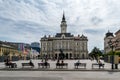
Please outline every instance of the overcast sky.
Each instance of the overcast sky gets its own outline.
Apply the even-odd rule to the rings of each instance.
[[[120,0],[0,0],[0,40],[4,41],[21,42],[29,43],[34,42],[34,41],[39,42],[40,38],[44,36],[45,35],[50,35],[54,36],[56,33],[60,32],[60,25],[63,13],[63,9],[64,10],[67,23],[67,31],[75,35],[76,37],[79,33],[81,35],[83,34],[88,37],[88,46],[89,52],[95,46],[101,49],[105,48],[104,47],[104,38],[105,34],[109,29],[111,32],[115,32],[119,30],[120,28]]]

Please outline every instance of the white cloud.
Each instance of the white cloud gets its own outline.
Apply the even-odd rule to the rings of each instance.
[[[118,0],[0,0],[0,36],[1,40],[14,41],[26,42],[39,41],[42,36],[47,35],[55,35],[55,33],[60,32],[60,24],[62,16],[63,10],[64,10],[68,26],[68,32],[72,32],[71,33],[76,35],[78,34],[82,35],[83,34],[87,35],[89,40],[89,50],[90,50],[95,46],[99,47],[99,48],[103,49],[103,39],[105,34],[108,30],[108,29],[114,32],[120,29],[120,15],[119,17],[120,11],[120,1]],[[19,37],[19,38],[16,37],[20,36]]]

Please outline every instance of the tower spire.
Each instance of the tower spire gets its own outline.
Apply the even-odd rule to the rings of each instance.
[[[65,21],[65,15],[63,10],[63,14],[62,21]]]
[[[61,33],[66,33],[67,31],[67,25],[65,19],[64,11],[63,10],[63,15],[61,23],[60,27],[61,25]]]

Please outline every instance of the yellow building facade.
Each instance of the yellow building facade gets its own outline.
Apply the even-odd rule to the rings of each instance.
[[[20,54],[22,53],[18,51],[17,48],[14,47],[9,45],[0,44],[0,56],[8,56],[10,60],[12,60],[12,56],[23,56]]]

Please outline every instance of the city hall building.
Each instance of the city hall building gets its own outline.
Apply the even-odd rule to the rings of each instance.
[[[48,36],[44,35],[46,36],[42,37],[40,41],[41,41],[41,51],[40,53],[42,57],[47,56],[47,58],[56,59],[58,58],[60,53],[60,49],[62,50],[65,56],[65,59],[81,59],[88,58],[88,42],[87,44],[88,40],[87,37],[83,35],[79,36],[81,35],[75,36],[70,34],[72,33],[68,33],[67,30],[67,25],[64,13],[62,19],[60,26],[61,28],[61,33],[55,33],[57,34],[53,37],[49,36],[51,35]]]

